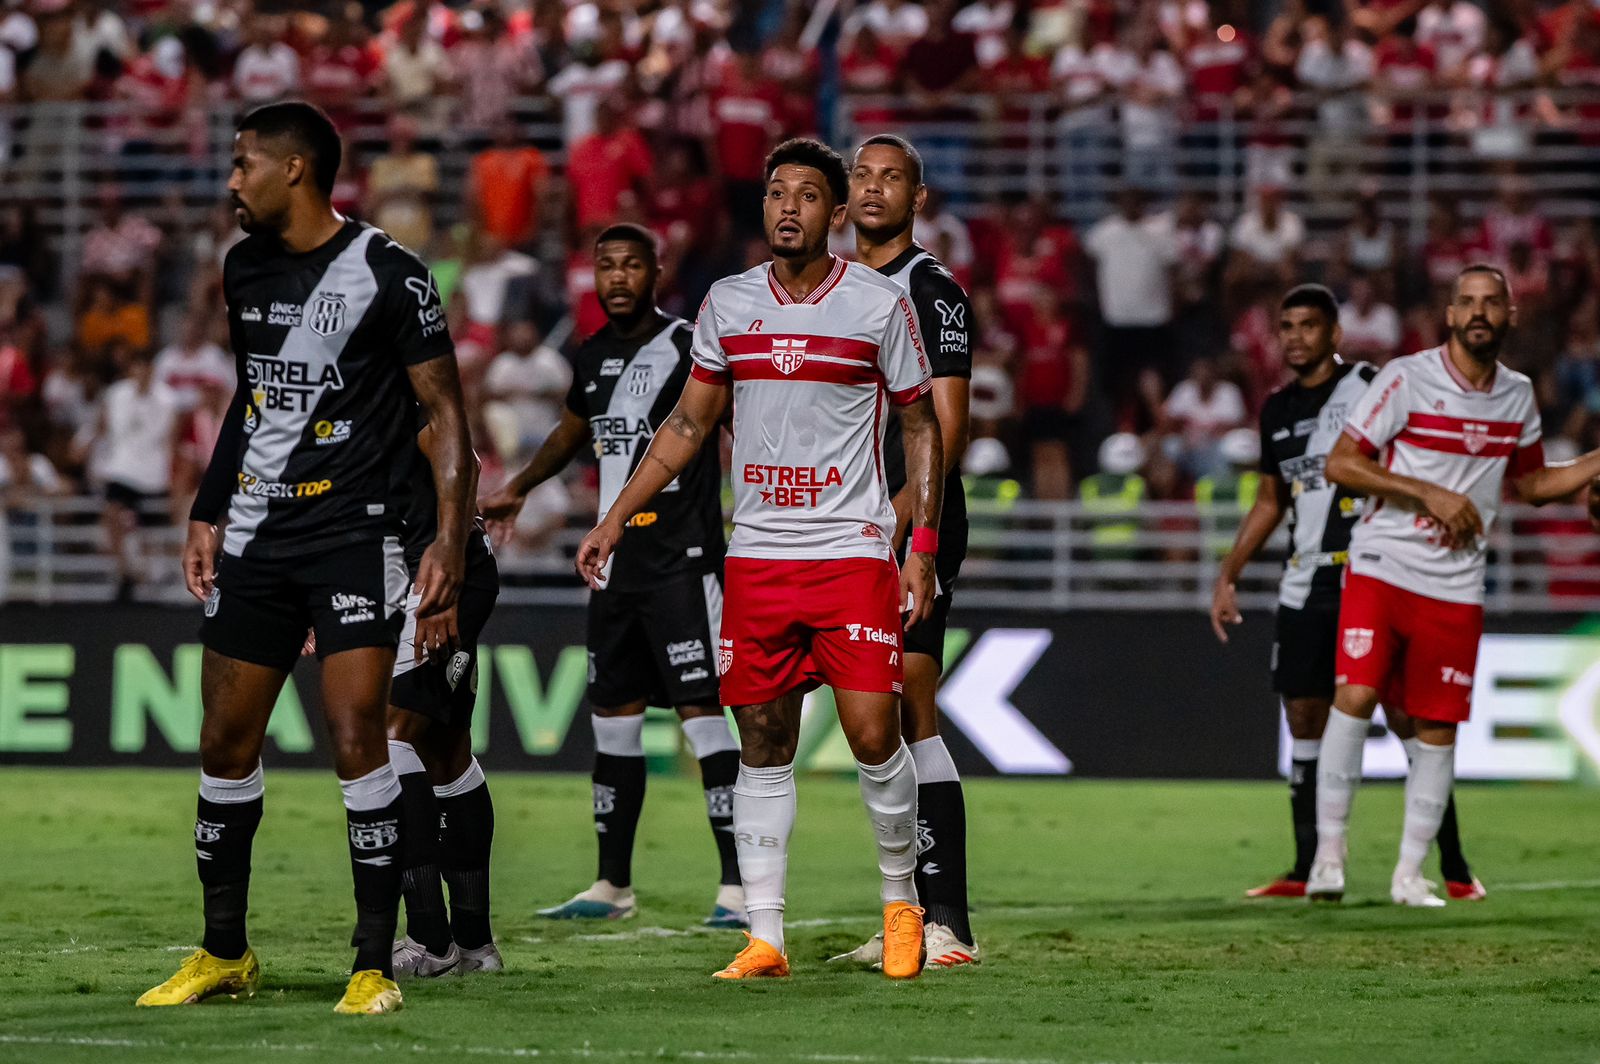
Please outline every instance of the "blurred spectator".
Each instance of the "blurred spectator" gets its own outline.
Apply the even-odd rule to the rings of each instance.
[[[1400,248],[1395,226],[1382,217],[1377,191],[1364,190],[1356,202],[1354,216],[1341,235],[1338,254],[1338,266],[1343,276],[1365,273],[1380,279],[1380,295],[1386,295],[1390,288],[1389,281],[1400,261]]]
[[[492,145],[474,156],[471,163],[468,191],[472,212],[485,232],[508,247],[521,248],[530,245],[539,231],[551,169],[543,153],[536,147],[521,138],[514,120],[508,115],[503,115],[492,125],[494,137]]]
[[[0,430],[16,424],[39,390],[38,378],[24,349],[4,332],[0,330]]]
[[[81,278],[104,278],[126,289],[139,291],[147,302],[153,292],[156,260],[164,237],[160,230],[140,213],[125,213],[122,198],[114,187],[106,186],[101,193],[98,223],[84,237],[81,264]]]
[[[1409,134],[1415,105],[1408,101],[1431,91],[1435,86],[1436,63],[1432,51],[1419,45],[1415,38],[1405,33],[1388,36],[1380,35],[1374,57],[1376,72],[1372,105],[1376,124],[1387,126],[1395,134]]]
[[[1022,342],[1017,377],[1016,400],[1021,409],[1029,446],[1034,498],[1064,500],[1071,496],[1072,479],[1069,449],[1088,393],[1090,366],[1083,335],[1059,300],[1041,292],[1036,299],[1035,311]]]
[[[576,230],[580,231],[615,221],[625,196],[641,204],[649,201],[649,181],[655,163],[643,136],[628,123],[628,109],[624,101],[609,96],[598,105],[595,131],[571,146],[567,162],[567,177]]]
[[[562,406],[572,383],[572,367],[561,354],[544,343],[532,321],[515,321],[505,328],[505,350],[491,361],[483,381],[484,416],[494,440],[496,452],[514,464],[534,452],[560,419]]]
[[[840,60],[840,73],[842,85],[848,92],[860,94],[882,94],[891,92],[899,81],[899,56],[868,26],[863,26],[846,45]],[[874,109],[857,111],[855,117],[857,124],[876,124],[894,120],[894,111]]]
[[[980,64],[987,68],[1000,61],[1006,47],[1004,38],[1017,21],[1014,0],[976,0],[959,9],[952,23],[955,30],[974,39],[975,53]]]
[[[1418,13],[1415,36],[1419,44],[1433,52],[1441,79],[1448,84],[1459,84],[1465,79],[1467,62],[1484,46],[1487,24],[1483,8],[1468,0],[1430,0]]]
[[[94,56],[85,53],[75,44],[73,15],[70,8],[64,5],[54,10],[41,11],[37,21],[38,31],[37,48],[22,68],[21,81],[22,99],[34,102],[62,102],[84,98],[94,72]]]
[[[930,0],[926,13],[927,28],[904,52],[902,91],[907,93],[921,120],[932,122],[960,122],[972,119],[972,113],[952,101],[952,97],[981,91],[981,74],[971,38],[952,29],[955,6],[954,0]],[[964,132],[940,133],[918,137],[928,182],[952,187],[964,178],[969,164],[970,144]],[[901,10],[923,10],[900,0],[874,0],[874,4]]]
[[[336,9],[327,20],[327,28],[323,37],[311,50],[304,68],[304,90],[308,98],[326,108],[337,124],[348,122],[359,103],[372,92],[382,66],[367,39],[364,23]]]
[[[1015,204],[1006,214],[994,255],[994,276],[997,302],[1006,319],[1007,330],[1019,335],[1030,321],[1041,294],[1048,294],[1069,304],[1078,301],[1077,267],[1080,250],[1076,236],[1070,227],[1052,217],[1048,203],[1041,199],[1028,199]]]
[[[1365,101],[1360,91],[1369,86],[1374,74],[1374,55],[1367,44],[1348,32],[1343,23],[1334,23],[1319,17],[1308,20],[1304,30],[1305,43],[1295,64],[1296,79],[1317,98],[1317,125],[1310,134],[1306,158],[1306,180],[1308,189],[1317,199],[1326,199],[1335,194],[1339,177],[1353,171],[1359,162],[1360,138],[1366,124]]]
[[[150,311],[146,305],[128,296],[125,290],[104,277],[92,276],[83,280],[82,287],[85,294],[85,307],[77,319],[76,330],[76,344],[92,359],[104,359],[112,345],[122,344],[137,350],[148,350],[152,340]]]
[[[1551,228],[1532,199],[1527,181],[1520,177],[1507,177],[1499,186],[1496,200],[1483,217],[1478,240],[1482,253],[1492,262],[1503,263],[1509,259],[1512,247],[1517,244],[1525,244],[1538,256],[1548,255],[1554,245]]]
[[[146,352],[128,350],[119,368],[123,376],[105,389],[95,430],[93,471],[103,485],[107,504],[102,523],[108,538],[110,552],[118,566],[119,598],[130,597],[133,584],[144,576],[145,556],[136,529],[168,524],[169,495],[176,448],[181,401],[172,391],[155,379],[152,361]]]
[[[282,23],[279,19],[257,14],[250,19],[246,44],[234,61],[232,82],[235,94],[247,104],[259,104],[281,99],[297,89],[300,84],[300,64],[298,55],[283,39]]]
[[[1067,202],[1077,211],[1099,204],[1104,173],[1108,161],[1109,136],[1114,96],[1107,66],[1081,42],[1069,42],[1057,51],[1051,67],[1051,77],[1062,105],[1057,124]]]
[[[1218,447],[1224,434],[1245,424],[1249,415],[1241,391],[1233,382],[1220,377],[1215,360],[1202,357],[1194,362],[1187,377],[1176,385],[1163,406],[1163,423],[1161,430],[1166,436],[1170,454],[1188,476],[1198,477],[1213,473],[1224,467]]]
[[[1422,260],[1428,283],[1428,291],[1413,294],[1427,301],[1437,301],[1440,292],[1449,288],[1459,273],[1478,253],[1462,225],[1454,199],[1440,197],[1430,205],[1426,243],[1422,250]]]
[[[475,240],[459,281],[459,289],[465,300],[467,319],[466,336],[478,343],[492,345],[497,342],[499,328],[508,318],[519,317],[518,307],[525,309],[529,301],[527,286],[539,269],[537,261],[525,254],[508,248],[492,237],[480,236]]]
[[[47,456],[30,448],[25,434],[19,429],[0,429],[0,516],[5,508],[24,505],[41,497],[65,494],[71,490],[71,485],[58,472]]]
[[[876,37],[896,53],[903,55],[916,43],[928,34],[933,20],[930,13],[920,4],[905,0],[871,0],[857,9],[845,23],[845,33],[847,37],[858,33],[863,27],[871,29]]]
[[[128,24],[115,9],[118,5],[105,0],[78,0],[73,19],[73,46],[93,65],[103,53],[121,63],[130,62],[139,52],[138,42]]]
[[[1123,178],[1129,183],[1160,193],[1174,184],[1178,124],[1177,109],[1184,96],[1186,84],[1183,68],[1170,52],[1165,49],[1154,27],[1141,20],[1130,22],[1123,32],[1123,46],[1100,45],[1095,51],[1099,62],[1121,95],[1118,107],[1123,149]]]
[[[765,157],[782,132],[783,91],[780,85],[761,71],[759,54],[750,52],[736,54],[713,93],[712,114],[717,168],[724,182],[727,206],[735,232],[760,235]]]
[[[417,150],[418,121],[408,114],[396,114],[388,121],[390,151],[373,160],[368,172],[366,186],[366,215],[373,223],[403,245],[425,254],[431,245],[433,232],[433,198],[440,188],[440,176],[434,154]]]
[[[621,103],[616,96],[628,80],[630,72],[627,62],[620,58],[606,58],[593,48],[582,52],[549,81],[547,88],[551,95],[562,102],[564,119],[564,140],[569,149],[574,149],[592,135],[603,132],[603,125],[609,120],[601,113],[608,108],[620,109]]]
[[[415,8],[382,38],[382,68],[387,99],[394,108],[408,111],[425,121],[433,117],[435,105],[450,86],[450,65],[444,49],[428,32],[426,7]],[[428,133],[437,132],[430,121],[426,127]]]
[[[187,413],[196,409],[201,404],[203,391],[208,385],[221,389],[231,397],[236,382],[234,362],[225,351],[208,337],[209,314],[195,310],[184,318],[179,338],[159,352],[154,363],[155,379],[171,391],[177,399],[180,411]]]
[[[1398,353],[1402,337],[1400,317],[1394,307],[1381,300],[1379,285],[1367,274],[1356,274],[1350,282],[1350,297],[1339,309],[1339,324],[1343,334],[1340,352],[1349,361],[1363,360],[1383,365]]]
[[[1305,240],[1305,226],[1299,215],[1285,207],[1283,189],[1275,186],[1265,186],[1257,190],[1252,206],[1237,218],[1229,235],[1229,242],[1232,253],[1228,270],[1230,291],[1242,283],[1271,278],[1286,287],[1292,282],[1297,270],[1299,252]]]
[[[915,217],[915,239],[926,248],[948,268],[960,284],[970,288],[975,256],[974,245],[969,227],[960,217],[945,209],[944,195],[938,190],[929,187],[924,207]]]
[[[512,116],[513,104],[517,97],[531,94],[537,90],[544,78],[544,71],[538,56],[526,38],[510,33],[498,7],[492,4],[479,9],[470,9],[462,13],[461,20],[464,36],[450,52],[452,80],[461,87],[461,104],[458,119],[464,130],[483,134],[497,129]]]
[[[1208,204],[1200,194],[1189,191],[1180,198],[1169,222],[1177,250],[1177,263],[1174,278],[1174,319],[1178,326],[1177,344],[1182,363],[1186,363],[1196,356],[1216,350],[1220,345],[1223,321],[1214,295],[1219,279],[1226,238],[1223,228],[1212,216]]]
[[[1147,369],[1164,376],[1174,372],[1170,327],[1173,316],[1173,278],[1180,257],[1177,242],[1168,219],[1145,216],[1145,195],[1135,188],[1125,188],[1118,194],[1118,212],[1101,220],[1087,234],[1083,247],[1094,263],[1100,313],[1104,325],[1103,362],[1109,393],[1124,417],[1134,402],[1138,379]]]

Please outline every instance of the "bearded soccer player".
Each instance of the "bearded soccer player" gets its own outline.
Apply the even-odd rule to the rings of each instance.
[[[827,251],[829,228],[843,221],[848,191],[843,159],[819,141],[786,141],[767,158],[763,222],[773,260],[713,286],[695,323],[692,375],[673,413],[607,515],[579,547],[578,568],[593,586],[631,517],[680,474],[708,439],[733,399],[735,513],[726,571],[726,605],[718,648],[722,701],[732,706],[740,734],[741,761],[734,793],[734,831],[751,930],[749,944],[716,978],[785,977],[783,916],[788,844],[797,811],[794,770],[802,695],[822,683],[831,686],[843,730],[857,761],[860,789],[875,833],[882,882],[885,976],[908,979],[921,973],[924,921],[915,890],[917,787],[913,758],[901,738],[898,703],[903,678],[902,621],[913,628],[931,613],[943,467],[928,367],[911,304],[896,284],[870,268],[837,259]],[[911,496],[911,551],[903,569],[894,562],[895,515],[881,451],[886,406],[900,406]]]
[[[1422,863],[1435,838],[1453,786],[1456,727],[1467,720],[1483,617],[1486,542],[1509,478],[1521,498],[1536,505],[1570,496],[1600,473],[1600,450],[1552,467],[1544,463],[1538,405],[1530,379],[1497,361],[1516,314],[1506,276],[1494,266],[1472,265],[1457,276],[1446,318],[1450,333],[1445,345],[1389,362],[1353,406],[1345,429],[1325,463],[1329,481],[1372,499],[1352,535],[1339,621],[1335,699],[1322,740],[1317,789],[1318,844],[1306,889],[1312,900],[1339,900],[1345,891],[1346,831],[1370,719],[1380,701],[1403,704],[1417,734],[1406,785],[1403,835],[1389,893],[1396,904],[1428,908],[1446,905],[1422,874]]]
[[[329,204],[342,149],[331,121],[312,105],[290,101],[253,110],[238,127],[228,188],[247,238],[228,252],[223,286],[240,383],[190,515],[183,565],[188,589],[204,603],[202,675],[201,782],[194,836],[206,916],[203,943],[171,979],[141,996],[140,1005],[174,1005],[254,992],[261,970],[245,932],[252,843],[263,810],[262,746],[270,712],[311,628],[322,660],[322,697],[345,804],[357,911],[354,972],[336,1012],[394,1012],[403,1001],[392,976],[391,953],[400,897],[404,829],[400,785],[390,761],[384,719],[409,580],[403,556],[400,475],[410,468],[417,405],[433,428],[432,475],[438,499],[436,537],[421,555],[416,575],[419,618],[428,620],[452,608],[463,580],[473,461],[453,350],[430,274],[417,258],[377,229],[343,219]],[[219,563],[217,524],[226,519]]]
[[[1362,511],[1361,497],[1327,480],[1323,472],[1327,454],[1344,429],[1346,416],[1378,370],[1368,363],[1343,363],[1336,354],[1340,339],[1337,302],[1329,289],[1312,283],[1291,289],[1281,301],[1277,334],[1284,361],[1296,378],[1269,396],[1260,415],[1262,487],[1221,567],[1213,592],[1211,620],[1219,641],[1228,643],[1227,626],[1243,623],[1234,586],[1244,567],[1288,515],[1290,548],[1280,585],[1272,668],[1274,688],[1281,698],[1292,741],[1290,804],[1296,854],[1293,868],[1278,879],[1246,892],[1249,897],[1303,897],[1316,845],[1316,785],[1318,754],[1333,697],[1340,591],[1352,530]],[[1482,898],[1483,893],[1461,852],[1452,797],[1439,834],[1442,867],[1452,898]],[[1418,741],[1399,704],[1384,702],[1386,718],[1411,755]]]
[[[721,620],[724,543],[719,450],[714,434],[647,510],[631,516],[603,585],[590,596],[587,635],[591,666],[589,697],[596,751],[591,783],[599,865],[595,883],[563,904],[539,912],[555,919],[622,919],[637,914],[630,864],[647,784],[642,733],[646,705],[673,706],[701,769],[707,810],[720,861],[720,880],[708,927],[745,927],[746,920],[732,833],[732,790],[738,771],[738,751],[720,704],[713,655]],[[685,387],[691,368],[689,323],[660,311],[654,302],[659,269],[654,235],[634,224],[619,224],[600,232],[595,244],[594,280],[608,323],[576,351],[574,377],[561,420],[526,467],[481,502],[485,513],[494,523],[513,522],[530,490],[567,467],[583,446],[593,443],[600,474],[598,519],[603,522]]]
[[[918,780],[918,853],[915,879],[919,900],[925,911],[926,968],[933,970],[978,964],[980,956],[971,928],[967,902],[966,815],[959,774],[939,732],[936,695],[943,664],[944,640],[954,588],[966,550],[968,531],[960,464],[968,434],[971,363],[968,326],[968,296],[939,260],[914,241],[913,224],[927,197],[921,155],[913,145],[896,135],[879,135],[864,141],[851,162],[848,215],[856,231],[857,260],[898,283],[911,302],[931,365],[933,402],[940,430],[944,469],[943,502],[935,567],[938,585],[929,618],[906,631],[901,726],[915,763]],[[885,470],[896,513],[896,549],[903,559],[911,505],[899,417],[888,418],[884,446]],[[874,966],[882,962],[881,934],[854,951],[832,959]]]

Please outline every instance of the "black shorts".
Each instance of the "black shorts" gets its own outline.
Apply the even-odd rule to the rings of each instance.
[[[935,570],[941,594],[936,597],[930,615],[905,632],[905,654],[922,654],[933,658],[942,673],[944,662],[944,644],[953,594],[968,547],[969,527],[964,521],[950,527],[941,527],[939,531],[939,548],[935,560]]]
[[[1300,610],[1280,605],[1277,613],[1276,634],[1271,663],[1274,690],[1284,698],[1332,698],[1335,691],[1335,660],[1338,636],[1339,603],[1336,597],[1331,604],[1309,604]]]
[[[293,669],[310,629],[315,629],[318,659],[343,651],[368,647],[396,647],[404,619],[404,606],[409,578],[397,536],[333,548],[320,554],[270,560],[242,558],[224,554],[218,565],[214,589],[205,604],[199,638],[204,646],[224,656],[285,671]]]
[[[670,708],[685,705],[720,706],[719,682],[715,654],[722,613],[722,586],[720,574],[710,573],[677,578],[647,591],[602,590],[591,593],[588,610],[589,700],[594,707],[615,708],[643,699],[648,705]]]
[[[124,507],[136,514],[136,522],[139,527],[158,527],[168,523],[166,515],[168,495],[164,493],[145,493],[120,482],[113,481],[105,483],[104,492],[107,501]]]
[[[419,714],[445,725],[461,728],[470,726],[477,699],[479,638],[495,606],[498,595],[497,581],[474,580],[469,573],[469,580],[460,590],[457,609],[458,649],[445,659],[416,661],[414,638],[419,594],[409,593],[405,606],[405,623],[401,633],[391,687],[390,704]]]

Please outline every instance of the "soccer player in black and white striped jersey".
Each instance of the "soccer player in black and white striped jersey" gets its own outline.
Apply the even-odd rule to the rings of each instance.
[[[1317,842],[1316,784],[1321,741],[1335,690],[1335,658],[1342,584],[1352,531],[1363,510],[1363,498],[1325,479],[1325,458],[1343,432],[1348,413],[1378,370],[1368,363],[1345,363],[1339,359],[1338,306],[1332,293],[1322,285],[1308,284],[1291,289],[1282,300],[1277,332],[1284,361],[1296,378],[1266,399],[1260,417],[1262,484],[1214,585],[1211,620],[1218,639],[1228,642],[1227,626],[1243,623],[1234,586],[1244,568],[1285,518],[1289,519],[1290,549],[1280,586],[1272,669],[1274,688],[1282,700],[1292,741],[1290,795],[1296,854],[1293,868],[1270,883],[1247,891],[1249,897],[1304,897]],[[1452,796],[1438,837],[1442,870],[1453,898],[1472,899],[1484,894],[1462,854]],[[1385,704],[1386,720],[1410,751],[1417,739],[1402,706]]]

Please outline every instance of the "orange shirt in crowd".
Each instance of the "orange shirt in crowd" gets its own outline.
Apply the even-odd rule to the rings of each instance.
[[[79,346],[87,352],[99,353],[114,341],[121,340],[136,350],[147,349],[151,343],[151,328],[150,315],[145,307],[135,302],[107,307],[91,307],[79,317],[77,332]]]
[[[484,231],[511,247],[525,245],[535,236],[540,214],[537,186],[549,176],[550,168],[543,154],[533,146],[489,148],[474,157],[471,164],[471,180]]]

